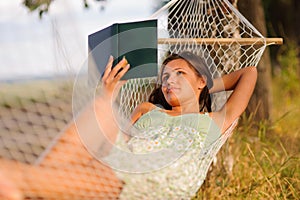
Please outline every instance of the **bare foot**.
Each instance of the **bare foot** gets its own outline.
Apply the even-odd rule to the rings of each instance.
[[[7,200],[21,200],[23,199],[22,194],[17,188],[13,182],[11,181],[0,171],[0,199]]]

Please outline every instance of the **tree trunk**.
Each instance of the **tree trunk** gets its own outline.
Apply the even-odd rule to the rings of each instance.
[[[271,117],[272,100],[271,79],[271,64],[269,52],[269,49],[266,49],[257,67],[258,71],[258,78],[256,87],[247,109],[247,113],[252,113],[256,111],[255,120],[258,121],[265,119],[270,119]],[[265,20],[264,12],[261,0],[240,0],[238,3],[239,10],[262,34],[262,35],[266,36],[267,32]]]

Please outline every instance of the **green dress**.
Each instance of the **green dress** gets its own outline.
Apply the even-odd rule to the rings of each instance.
[[[172,116],[162,111],[159,107],[139,117],[141,118],[134,124],[135,134],[126,144],[121,135],[117,141],[118,148],[123,151],[144,157],[148,156],[147,158],[133,161],[128,156],[119,154],[112,150],[110,158],[117,162],[121,168],[131,164],[135,171],[130,170],[115,169],[117,176],[125,183],[119,199],[189,199],[193,197],[202,184],[206,176],[207,170],[202,170],[203,160],[201,156],[209,146],[220,137],[220,130],[208,114],[202,114],[194,113],[177,116]],[[171,150],[172,154],[168,153],[166,150]],[[140,168],[136,167],[141,164]]]

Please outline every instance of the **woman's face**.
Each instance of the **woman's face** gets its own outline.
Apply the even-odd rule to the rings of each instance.
[[[177,59],[171,61],[167,63],[162,73],[162,91],[166,100],[172,107],[184,104],[195,100],[198,102],[201,90],[205,85],[204,79],[197,75],[196,70],[191,68],[185,60],[181,59]]]

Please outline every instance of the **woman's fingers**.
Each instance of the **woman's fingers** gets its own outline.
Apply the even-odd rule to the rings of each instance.
[[[104,74],[102,78],[103,81],[115,81],[115,78],[119,77],[118,78],[120,79],[128,70],[128,69],[124,72],[123,72],[126,67],[129,68],[129,66],[127,67],[128,62],[127,61],[125,57],[114,67],[112,69],[113,62],[113,58],[114,57],[110,56],[109,60],[106,66]],[[119,76],[120,73],[122,76]]]
[[[102,78],[104,80],[106,80],[109,75],[110,74],[113,63],[113,56],[110,56],[107,64],[105,70],[104,74]]]
[[[121,68],[120,69],[118,73],[116,74],[115,79],[117,81],[119,81],[129,69],[130,68],[130,64],[127,64],[125,67]]]
[[[125,57],[111,70],[110,77],[111,79],[115,79],[119,73],[121,73],[127,65],[128,63]],[[123,74],[124,76],[124,73]]]
[[[112,68],[113,62],[113,57],[111,56],[107,65],[102,79],[102,83],[104,94],[109,97],[112,97],[114,93],[120,89],[118,88],[120,88],[118,84],[120,81],[120,80],[129,69],[130,66],[125,58],[125,57],[116,65],[113,67]]]

